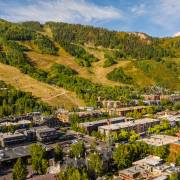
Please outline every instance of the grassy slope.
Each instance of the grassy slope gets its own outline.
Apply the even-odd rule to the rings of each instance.
[[[158,69],[158,65],[155,61],[151,61],[151,64],[154,66],[152,76],[150,76],[147,74],[143,72],[144,71],[136,66],[135,66],[134,62],[130,60],[123,60],[119,61],[119,63],[106,68],[103,68],[104,60],[104,50],[89,48],[86,47],[86,50],[90,53],[91,53],[100,59],[101,60],[92,64],[92,67],[88,68],[84,67],[80,67],[75,61],[73,57],[71,56],[61,48],[60,48],[58,56],[49,55],[43,54],[38,53],[33,45],[33,44],[29,42],[25,44],[31,48],[31,51],[27,52],[28,57],[32,60],[33,63],[39,67],[43,69],[48,71],[53,64],[55,63],[64,64],[69,66],[73,69],[74,69],[78,72],[80,76],[91,80],[92,82],[96,83],[100,83],[104,85],[115,86],[115,85],[119,85],[124,86],[124,84],[116,82],[111,81],[106,78],[106,75],[114,69],[114,68],[121,67],[127,75],[131,76],[137,85],[142,87],[146,86],[155,85],[156,80],[160,78],[164,82],[168,81],[167,82],[168,86],[171,87],[175,87],[179,88],[178,82],[174,81],[175,75],[175,74],[168,70],[162,64],[161,68],[161,72],[157,74]],[[179,59],[173,59],[173,61],[179,64]],[[173,81],[176,85],[170,86]],[[154,67],[157,65],[157,69]]]
[[[167,86],[168,88],[176,90],[176,89],[180,89],[180,79],[178,77],[178,73],[177,75],[174,71],[167,68],[166,65],[159,62],[146,60],[145,60],[138,62],[138,64],[143,65],[148,65],[150,69],[150,73],[147,73],[149,72],[143,70],[143,68],[139,67],[144,73],[152,79],[158,84],[165,87]]]
[[[0,80],[2,80],[11,85],[23,91],[30,92],[32,92],[32,96],[33,95],[40,98],[45,102],[46,102],[50,105],[57,107],[65,106],[67,108],[71,108],[76,106],[79,105],[81,106],[84,105],[83,101],[76,97],[77,96],[73,93],[68,91],[65,91],[64,89],[46,84],[38,81],[32,78],[27,75],[25,75],[22,73],[17,69],[11,66],[5,65],[0,63]]]
[[[159,71],[159,66],[154,61],[150,61],[153,67],[152,75],[146,74],[143,70],[136,66],[133,60],[122,60],[117,64],[110,66],[112,67],[103,68],[104,60],[105,62],[104,56],[104,52],[108,50],[100,47],[97,49],[88,46],[84,47],[87,51],[95,56],[101,60],[97,62],[94,62],[91,68],[81,67],[75,62],[74,58],[66,52],[56,43],[56,46],[59,47],[59,51],[58,56],[43,54],[39,53],[35,45],[31,42],[23,42],[23,44],[27,46],[30,50],[27,55],[36,66],[45,70],[49,71],[51,67],[54,63],[64,64],[67,65],[78,72],[80,76],[88,79],[95,83],[100,83],[104,85],[113,86],[117,85],[124,86],[125,84],[120,83],[111,81],[106,78],[106,75],[110,72],[115,68],[121,67],[127,75],[132,77],[136,85],[142,87],[146,86],[155,85],[155,84],[159,78],[162,82],[168,84],[168,86],[173,88],[175,87],[179,89],[180,85],[177,80],[173,79],[177,76],[162,65],[161,67],[161,71]],[[49,103],[56,106],[56,104],[61,105],[65,104],[66,107],[72,107],[72,104],[82,105],[84,103],[82,101],[76,98],[74,94],[69,92],[61,97],[56,97],[56,94],[59,94],[59,92],[52,92],[55,98],[48,100],[48,97],[42,97],[45,101],[49,101]],[[28,91],[31,91],[35,95],[39,97],[43,96],[44,92],[40,91],[39,90],[39,94],[32,89],[33,88],[28,88]],[[43,34],[49,36],[52,40],[52,34],[49,28],[45,27]],[[179,59],[170,59],[167,61],[173,61],[179,64]],[[59,87],[61,93],[66,91]],[[36,87],[36,89],[41,89],[41,87]],[[7,80],[5,81],[10,81],[9,79],[3,78]],[[3,72],[1,72],[2,76],[3,77]],[[112,51],[109,48],[108,51]],[[19,88],[23,88],[23,86]],[[47,94],[49,93],[44,93]]]

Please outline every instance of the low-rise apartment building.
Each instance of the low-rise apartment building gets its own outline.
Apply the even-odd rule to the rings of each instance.
[[[26,136],[24,134],[18,133],[10,134],[12,133],[4,133],[0,135],[0,142],[2,147],[6,147],[7,146],[16,144],[24,142],[26,140]]]
[[[29,120],[20,120],[16,122],[13,122],[7,121],[0,123],[0,127],[9,126],[17,126],[21,128],[25,128],[29,126],[32,122]]]
[[[123,122],[125,121],[125,117],[119,117],[115,118],[105,119],[102,120],[90,122],[81,123],[80,122],[79,127],[84,129],[86,132],[91,133],[93,131],[97,131],[98,129],[98,127],[110,124],[114,124],[118,123]]]
[[[114,116],[112,115],[122,116],[126,116],[127,113],[134,112],[135,110],[139,112],[143,112],[141,111],[145,110],[151,106],[134,106],[132,107],[117,108],[103,109],[102,108],[102,112],[107,112],[108,114]]]
[[[89,118],[93,117],[94,118],[100,117],[104,114],[102,112],[97,110],[91,111],[87,111],[73,112],[69,112],[65,110],[63,111],[61,111],[57,113],[57,118],[61,121],[65,123],[70,123],[71,116],[76,115],[81,118]]]
[[[172,102],[176,102],[180,100],[180,95],[178,94],[165,95],[155,94],[151,94],[149,95],[143,95],[141,96],[145,99],[143,100],[168,100]]]
[[[158,124],[160,124],[160,120],[156,119],[145,118],[143,119],[136,120],[131,121],[123,122],[115,124],[108,125],[104,126],[100,126],[98,129],[100,133],[104,135],[108,135],[112,132],[117,132],[121,130],[125,130],[129,132],[129,131],[133,130],[137,133],[143,133],[147,131],[148,129],[149,128],[154,126]]]
[[[0,142],[2,147],[4,147],[8,146],[25,142],[39,141],[42,142],[48,142],[52,140],[58,139],[58,138],[60,134],[55,128],[50,128],[46,126],[38,126],[40,127],[35,127],[28,129],[29,130],[23,129],[17,130],[14,134],[10,133],[4,133],[0,134]]]
[[[36,137],[38,141],[43,142],[49,142],[49,141],[57,139],[59,137],[59,133],[57,132],[55,128],[43,127],[45,128],[40,128],[36,130]]]

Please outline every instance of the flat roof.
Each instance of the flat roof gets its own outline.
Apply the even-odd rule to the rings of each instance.
[[[8,122],[8,121],[0,123],[0,126],[4,126],[17,125],[29,124],[32,122],[29,120],[21,120],[17,122]]]
[[[115,122],[119,120],[123,120],[126,118],[124,117],[116,117],[116,118],[102,119],[103,120],[88,122],[80,123],[78,124],[85,127],[86,126],[91,126],[102,123],[105,123],[109,121],[111,122]]]
[[[145,124],[147,123],[161,121],[157,119],[145,118],[143,119],[141,119],[133,121],[123,122],[115,124],[107,125],[98,127],[100,128],[98,129],[113,130],[117,130],[123,128],[130,127],[141,124]]]
[[[14,159],[22,157],[28,156],[30,155],[29,150],[29,145],[25,145],[27,146],[22,146],[11,148],[7,148],[6,150],[6,148],[0,151],[0,161],[2,161]]]
[[[0,139],[4,138],[2,139],[7,138],[19,137],[24,136],[23,134],[19,133],[13,133],[15,134],[9,133],[4,133],[0,134]]]
[[[56,131],[56,129],[55,128],[43,127],[45,128],[37,129],[37,132],[43,132]]]
[[[28,145],[13,147],[14,148],[6,148],[0,149],[0,162],[5,161],[6,161],[19,158],[22,157],[26,157],[30,155],[29,149],[32,144],[28,144]],[[51,150],[52,148],[46,145],[41,143],[36,143],[42,145],[45,149],[47,151]]]
[[[150,155],[140,160],[133,162],[133,165],[150,165],[155,166],[162,162],[164,160],[162,159],[161,158],[157,156]]]
[[[123,174],[132,176],[137,173],[141,173],[145,171],[145,169],[137,165],[135,166],[133,166],[129,168],[119,171],[119,174]]]
[[[167,145],[173,143],[175,143],[179,141],[179,138],[177,137],[165,135],[152,135],[151,137],[142,139],[143,141],[150,145],[157,146]]]
[[[50,127],[47,126],[36,126],[38,127],[33,127],[28,130],[34,130],[35,131],[41,129],[46,129]]]

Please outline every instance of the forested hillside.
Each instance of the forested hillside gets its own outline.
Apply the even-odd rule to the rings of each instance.
[[[4,117],[5,116],[22,114],[32,112],[34,111],[35,112],[39,111],[43,113],[49,114],[52,112],[52,108],[49,107],[49,106],[38,99],[32,96],[31,93],[26,93],[15,89],[14,87],[6,85],[3,81],[0,81],[0,117]]]
[[[180,89],[180,38],[154,38],[144,34],[141,36],[136,33],[131,33],[111,31],[101,28],[63,23],[48,22],[43,25],[37,22],[12,23],[4,20],[0,20],[0,63],[12,66],[18,69],[23,73],[40,82],[53,86],[57,86],[76,93],[77,97],[85,101],[86,104],[95,105],[98,95],[107,99],[125,99],[126,103],[134,97],[139,98],[138,91],[142,91],[152,86],[157,86],[174,91]]]

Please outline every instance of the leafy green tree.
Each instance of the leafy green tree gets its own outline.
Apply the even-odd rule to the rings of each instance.
[[[1,90],[0,95],[1,93],[0,100],[0,117],[12,115],[16,115],[23,114],[29,112],[36,111],[47,112],[48,114],[51,112],[51,108],[46,104],[45,104],[38,99],[34,97],[29,93],[20,91],[15,89],[14,87],[7,85],[2,81],[0,81],[0,88],[4,88],[4,90]],[[13,133],[17,128],[17,126],[11,126],[13,125],[9,126],[8,127],[7,131]]]
[[[126,144],[120,144],[115,150],[113,154],[113,158],[114,162],[117,166],[119,169],[123,169],[128,167],[131,166],[132,162],[142,158],[149,154],[150,150],[149,146],[146,144],[142,142],[134,142],[136,143]]]
[[[103,170],[103,162],[99,154],[97,153],[90,153],[87,158],[88,166],[88,168],[94,172],[95,176],[97,176],[101,175],[101,174]]]
[[[129,76],[125,74],[122,68],[115,68],[114,70],[109,73],[108,73],[106,77],[110,80],[124,83],[129,84],[133,83],[133,81],[132,77]]]
[[[25,180],[28,173],[26,166],[23,162],[21,158],[19,158],[16,162],[13,168],[12,176],[13,180]]]
[[[46,165],[45,156],[46,151],[45,150],[41,145],[37,144],[32,144],[30,147],[30,152],[31,158],[32,168],[35,172],[40,173],[44,173]]]
[[[92,131],[91,134],[91,136],[93,136],[99,139],[102,139],[103,138],[102,134],[98,131]]]
[[[96,150],[97,142],[95,141],[94,140],[91,144],[90,148],[94,150]]]
[[[136,110],[134,110],[133,115],[133,116],[135,119],[139,119],[142,118],[142,113],[141,113]]]
[[[130,134],[129,140],[131,143],[134,142],[139,139],[140,135],[136,133],[133,131],[131,131]]]
[[[148,107],[146,110],[147,114],[153,114],[154,112],[153,108],[152,107]]]
[[[180,110],[180,102],[176,102],[173,106],[173,110],[177,111]]]
[[[55,161],[58,162],[56,161],[61,161],[63,158],[63,150],[61,146],[62,145],[57,145],[54,150]]]
[[[46,159],[42,159],[41,164],[41,173],[45,174],[47,172],[48,166],[48,161]]]
[[[58,178],[59,176],[59,180],[87,180],[89,179],[87,173],[83,170],[85,169],[80,170],[75,168],[69,168],[65,169],[66,170],[60,172]]]
[[[172,173],[168,179],[169,180],[179,180],[180,174],[177,173],[177,172],[173,172],[175,173]]]
[[[176,156],[176,162],[175,160],[176,165],[180,166],[180,153],[177,153]]]
[[[34,39],[34,44],[37,46],[41,53],[46,54],[57,55],[57,53],[58,49],[56,48],[54,44],[48,37],[48,36],[41,35],[37,35]]]
[[[121,145],[119,145],[114,152],[113,156],[114,162],[117,166],[119,169],[123,169],[128,167],[131,163],[130,153],[127,148],[127,146]]]
[[[83,142],[78,142],[76,143],[71,145],[71,147],[70,154],[73,156],[71,157],[79,158],[83,156],[84,156],[85,152],[85,146]]]
[[[129,133],[127,131],[123,130],[122,129],[119,135],[121,140],[127,140],[129,136]]]
[[[162,146],[154,147],[153,152],[153,154],[160,157],[165,160],[167,160],[167,159],[169,155],[169,147],[167,144],[166,146]]]
[[[117,132],[113,132],[109,135],[112,137],[113,142],[117,142],[119,139],[118,133]]]

